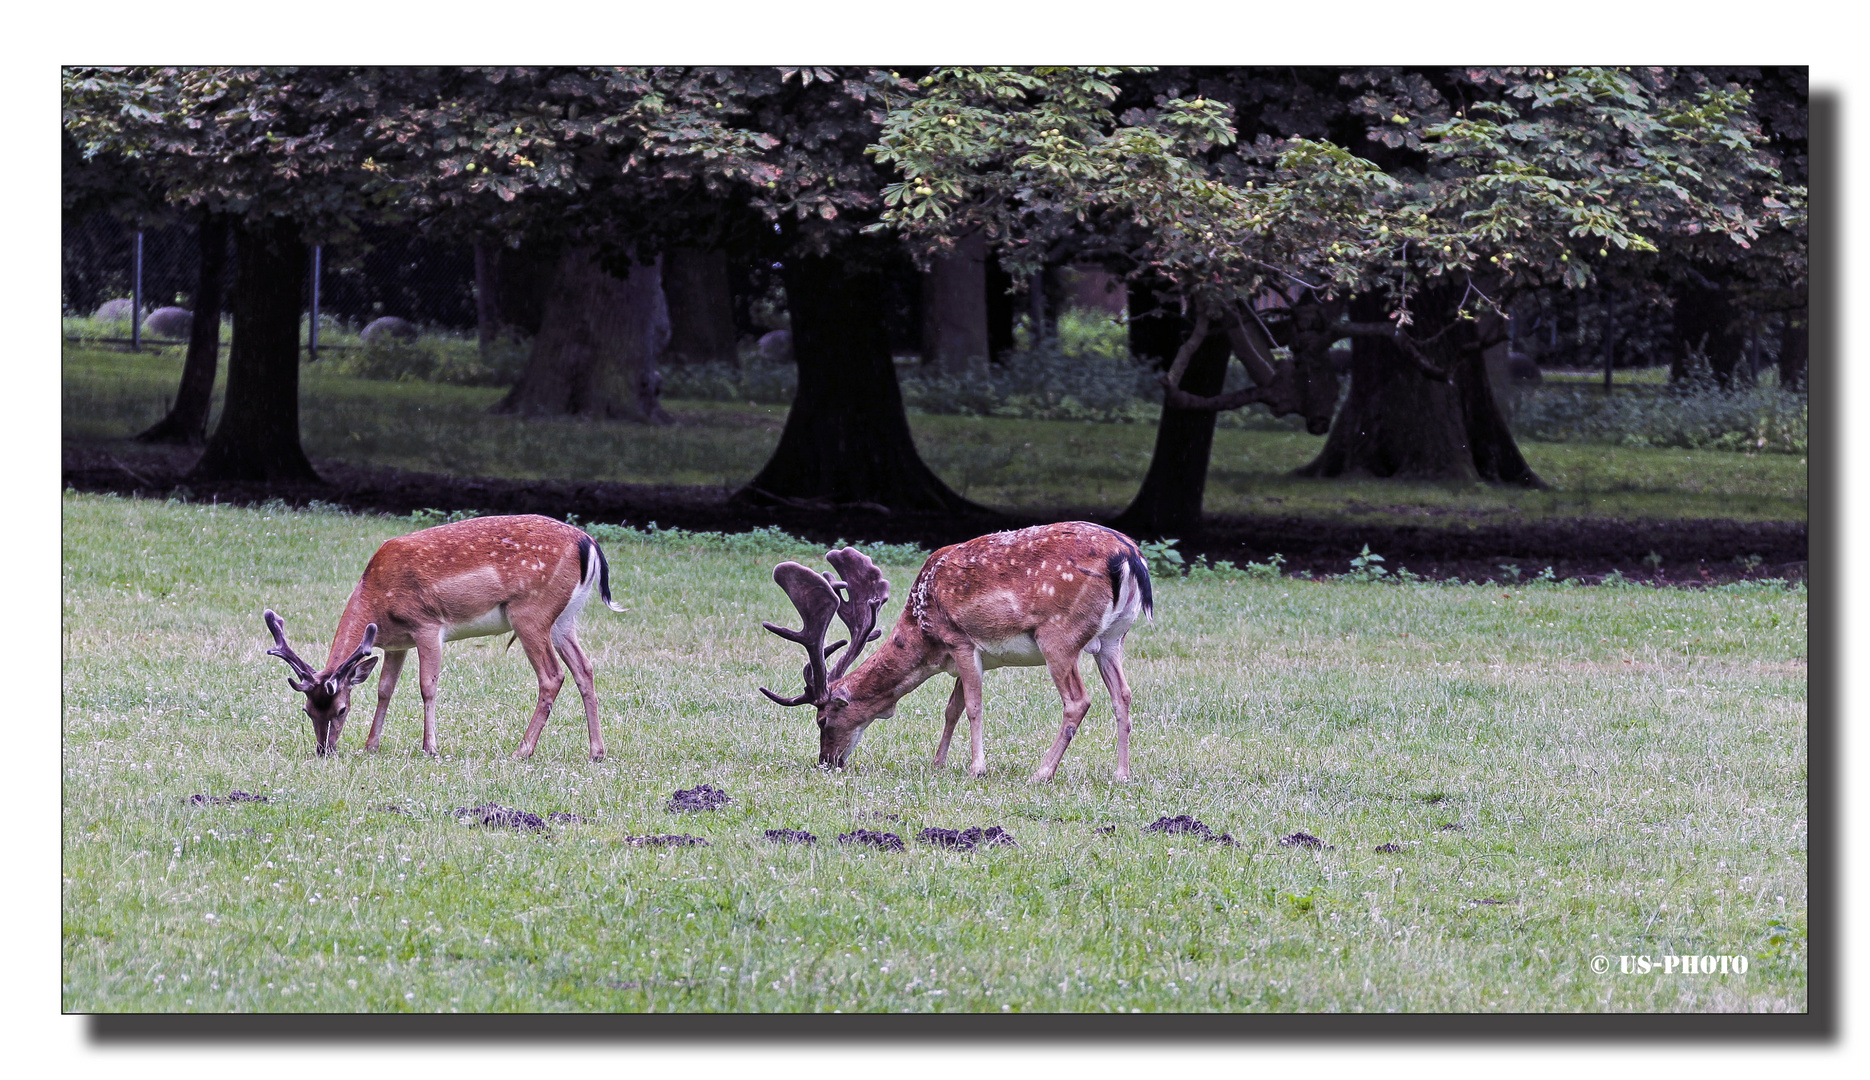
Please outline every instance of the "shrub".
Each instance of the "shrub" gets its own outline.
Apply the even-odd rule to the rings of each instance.
[[[1606,396],[1599,389],[1578,385],[1549,385],[1522,395],[1511,411],[1511,424],[1518,437],[1555,442],[1592,442],[1634,446],[1727,450],[1736,452],[1807,454],[1807,396],[1764,385],[1726,391],[1705,381],[1685,387],[1625,388]]]

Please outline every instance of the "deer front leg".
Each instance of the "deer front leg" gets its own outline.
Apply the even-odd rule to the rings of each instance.
[[[378,748],[380,738],[401,668],[407,657],[408,650],[385,651],[379,675],[377,704],[365,746],[366,751],[375,752]]]
[[[439,627],[417,639],[416,650],[418,654],[420,691],[423,703],[423,753],[432,756],[438,755],[438,745],[436,732],[436,699],[442,656],[442,642]]]
[[[533,667],[538,681],[538,697],[536,707],[519,747],[512,756],[518,760],[528,759],[534,752],[564,678],[550,642],[550,622],[540,625],[528,620],[523,623],[520,616],[509,608],[509,617]]]
[[[1089,709],[1089,698],[1078,672],[1078,649],[1045,649],[1047,665],[1063,702],[1063,723],[1054,743],[1044,756],[1040,767],[1031,778],[1032,782],[1046,782],[1052,779],[1075,733]]]
[[[1132,696],[1121,666],[1121,641],[1113,645],[1107,645],[1095,655],[1099,672],[1111,697],[1117,720],[1117,751],[1118,763],[1114,778],[1120,782],[1130,780],[1129,747],[1131,730],[1130,711]]]
[[[600,710],[594,684],[594,669],[573,633],[569,632],[555,638],[554,642],[571,673],[581,695],[588,726],[590,759],[594,762],[601,762],[606,757],[606,749],[600,732]]]
[[[945,707],[944,727],[933,762],[934,767],[939,768],[945,767],[949,747],[959,717],[965,706],[965,697],[959,675]]]

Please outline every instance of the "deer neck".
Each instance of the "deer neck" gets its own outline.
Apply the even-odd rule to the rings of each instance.
[[[384,620],[366,600],[361,583],[347,604],[334,633],[324,671],[328,672],[350,657],[363,639],[367,626],[375,622],[382,631]]]
[[[843,690],[854,705],[860,703],[873,704],[878,711],[885,710],[940,670],[942,652],[937,642],[930,638],[912,623],[906,626],[901,621],[883,641],[878,651],[832,685],[834,690]]]

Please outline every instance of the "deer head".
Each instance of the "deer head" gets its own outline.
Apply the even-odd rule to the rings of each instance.
[[[789,597],[805,622],[797,631],[766,622],[762,624],[768,630],[805,648],[804,692],[792,698],[783,697],[764,687],[759,688],[770,699],[783,706],[814,705],[821,734],[820,765],[842,765],[871,716],[856,724],[847,723],[843,714],[851,699],[839,685],[867,644],[882,636],[875,628],[877,613],[889,596],[888,583],[871,559],[849,546],[825,555],[838,574],[816,572],[796,562],[783,562],[774,569],[774,580]],[[845,624],[850,638],[825,646],[823,640],[834,614]],[[851,647],[832,669],[828,659],[849,643]]]
[[[327,672],[316,671],[296,654],[286,640],[282,619],[270,609],[264,611],[264,619],[277,645],[266,652],[285,661],[295,674],[287,681],[293,689],[306,695],[305,711],[312,721],[317,755],[334,753],[347,717],[352,688],[366,680],[377,664],[378,658],[370,654],[378,633],[376,623],[367,625],[361,642],[350,656]]]

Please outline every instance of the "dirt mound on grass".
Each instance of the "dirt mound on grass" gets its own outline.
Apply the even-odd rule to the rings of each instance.
[[[817,843],[817,837],[808,831],[787,829],[769,829],[764,831],[764,836],[767,841],[774,843],[786,843],[810,845]]]
[[[622,841],[631,846],[668,847],[710,846],[710,842],[706,838],[684,834],[668,834],[648,836],[625,836]]]
[[[902,837],[894,833],[857,829],[850,833],[840,834],[838,838],[840,844],[870,846],[889,851],[903,851],[905,847]]]
[[[712,811],[732,801],[731,797],[726,792],[704,783],[692,789],[678,790],[671,797],[666,808],[671,812],[689,812]]]
[[[984,828],[976,826],[963,830],[944,829],[932,827],[923,829],[916,838],[923,843],[966,851],[971,851],[984,846],[1018,846],[1012,835],[1000,826],[991,826]]]
[[[1193,834],[1208,842],[1231,846],[1237,845],[1237,841],[1228,833],[1217,834],[1206,824],[1188,815],[1177,815],[1173,817],[1162,817],[1146,827],[1146,831],[1160,832],[1168,834]]]
[[[1330,846],[1326,844],[1320,839],[1302,831],[1298,831],[1287,836],[1280,838],[1278,842],[1280,846],[1331,850]]]
[[[225,796],[216,796],[196,793],[181,800],[186,804],[193,805],[223,805],[233,803],[267,803],[271,801],[267,796],[251,794],[240,790],[233,790]]]
[[[492,803],[487,803],[472,807],[455,807],[450,814],[465,823],[482,826],[503,827],[536,831],[543,831],[547,829],[546,821],[536,814]]]

